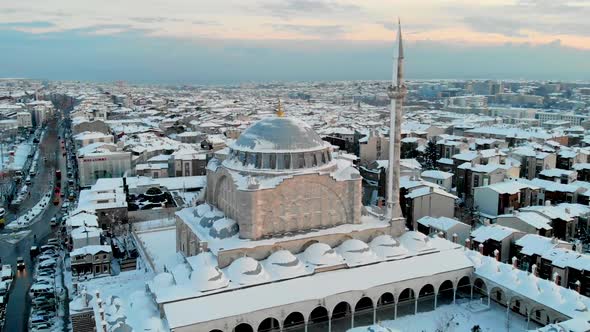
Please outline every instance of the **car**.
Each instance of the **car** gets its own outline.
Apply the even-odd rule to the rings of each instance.
[[[17,259],[17,269],[20,270],[24,270],[25,268],[25,263],[24,258],[19,256]]]
[[[41,252],[44,252],[48,250],[54,250],[54,251],[58,249],[57,246],[49,244],[47,244],[40,247]]]
[[[31,246],[30,249],[30,257],[34,257],[38,255],[39,253],[39,248],[36,246]]]
[[[55,226],[59,223],[57,223],[57,219],[56,217],[52,217],[50,221],[50,226],[54,227]]]
[[[57,238],[49,238],[47,241],[47,245],[49,245],[58,246],[59,242]],[[57,218],[56,219],[55,217],[51,219],[55,219],[56,223],[57,223]]]

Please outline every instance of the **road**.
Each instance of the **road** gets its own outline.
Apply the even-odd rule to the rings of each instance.
[[[28,228],[31,232],[15,244],[5,240],[9,237],[7,229],[0,237],[0,256],[3,264],[11,264],[16,270],[16,259],[20,256],[25,259],[26,269],[17,273],[11,290],[6,312],[6,319],[3,331],[27,331],[28,319],[30,308],[30,302],[28,290],[32,282],[32,264],[29,253],[30,246],[41,245],[53,234],[49,222],[52,217],[59,213],[61,207],[50,204],[42,215],[40,220]],[[51,120],[48,124],[46,135],[39,146],[40,152],[38,173],[34,179],[31,189],[31,195],[21,205],[19,211],[25,211],[35,205],[45,193],[52,189],[52,181],[56,164],[61,168],[62,174],[66,174],[65,158],[62,157],[58,137],[58,128],[55,120]],[[7,216],[7,223],[13,220],[18,216],[12,210]],[[66,187],[66,177],[62,175],[62,188]],[[43,163],[43,158],[47,158],[47,163]]]

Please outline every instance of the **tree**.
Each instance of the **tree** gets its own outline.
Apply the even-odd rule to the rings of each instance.
[[[429,140],[425,149],[425,151],[420,161],[420,162],[422,166],[425,170],[429,170],[436,169],[436,164],[438,159],[440,158],[438,152],[436,145],[436,143],[434,139],[430,139],[432,140]]]

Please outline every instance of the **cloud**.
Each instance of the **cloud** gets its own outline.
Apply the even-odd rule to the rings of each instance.
[[[331,0],[285,0],[283,1],[275,1],[263,4],[262,7],[265,11],[269,11],[272,15],[287,18],[302,16],[321,16],[347,14],[359,14],[363,12],[360,6],[351,4],[343,3]]]
[[[272,28],[277,31],[286,32],[292,32],[309,36],[320,37],[327,37],[334,38],[342,36],[343,34],[347,32],[347,28],[343,26],[339,25],[309,25],[287,24],[271,24]]]
[[[469,17],[465,17],[463,21],[465,24],[473,30],[478,32],[489,33],[501,34],[505,36],[512,37],[526,37],[526,35],[521,32],[521,25],[517,21],[509,19],[489,16],[483,17],[477,17],[471,16]]]

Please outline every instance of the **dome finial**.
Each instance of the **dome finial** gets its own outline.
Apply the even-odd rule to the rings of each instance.
[[[276,112],[277,117],[283,117],[284,115],[284,113],[282,105],[280,98],[278,100],[278,104]]]

